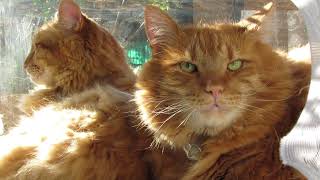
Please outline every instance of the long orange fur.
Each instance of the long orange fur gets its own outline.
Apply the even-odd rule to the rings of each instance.
[[[65,97],[84,90],[97,84],[109,84],[120,89],[125,90],[132,89],[135,82],[135,76],[127,63],[123,50],[115,39],[109,32],[82,13],[79,6],[70,0],[65,0],[60,2],[58,14],[52,21],[42,26],[34,35],[31,50],[24,63],[24,67],[31,79],[36,85],[35,90],[23,98],[20,106],[23,111],[29,114],[40,107],[52,102],[58,101]]]
[[[275,169],[279,168],[280,160],[276,154],[279,143],[277,135],[282,136],[290,130],[303,106],[305,97],[298,97],[294,100],[301,88],[308,84],[308,76],[297,83],[295,82],[302,72],[308,75],[310,71],[308,64],[299,66],[288,58],[285,53],[274,50],[261,38],[268,23],[268,15],[272,10],[270,3],[265,8],[248,18],[236,24],[227,23],[203,25],[195,27],[180,27],[164,12],[154,6],[147,6],[145,10],[145,22],[147,34],[152,48],[152,60],[145,64],[138,78],[138,90],[136,94],[136,101],[139,106],[143,123],[153,134],[157,143],[170,145],[181,149],[199,136],[206,136],[207,140],[200,145],[202,149],[199,160],[193,163],[188,172],[184,176],[183,180],[200,179],[218,179],[223,177],[264,178],[278,179],[289,178],[305,178],[293,169],[287,169],[271,174]],[[206,113],[199,110],[205,105],[212,103],[206,89],[208,87],[223,87],[222,98],[217,102],[229,110],[227,111]],[[227,70],[228,63],[238,59],[244,60],[244,64],[239,70],[232,72]],[[180,64],[184,62],[195,64],[198,70],[190,73],[183,71]],[[257,173],[251,176],[246,172],[264,160],[268,160],[269,164],[258,167]],[[248,157],[256,157],[248,163],[241,165]],[[261,158],[256,155],[261,153],[266,154]],[[295,115],[288,117],[288,111]],[[289,105],[298,106],[290,109]],[[276,159],[275,164],[269,163]],[[269,149],[265,147],[273,147]]]
[[[35,36],[33,42],[33,47],[25,63],[25,67],[34,82],[39,85],[46,85],[45,89],[36,91],[24,99],[22,109],[28,113],[28,117],[22,117],[21,122],[6,135],[0,137],[0,179],[29,179],[40,180],[59,179],[63,180],[120,179],[134,179],[138,180],[149,179],[176,179],[182,176],[188,162],[180,151],[175,152],[170,149],[150,149],[151,136],[142,129],[137,128],[138,124],[138,117],[129,112],[135,111],[136,107],[132,102],[132,95],[128,94],[133,88],[135,77],[125,61],[122,49],[108,32],[81,13],[79,7],[71,0],[62,0],[59,9],[58,19],[43,26]]]

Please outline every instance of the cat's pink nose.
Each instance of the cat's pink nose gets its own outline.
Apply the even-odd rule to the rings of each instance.
[[[216,98],[220,96],[222,93],[224,89],[222,86],[218,85],[213,85],[215,86],[207,86],[205,90],[206,90],[206,92],[210,94]]]

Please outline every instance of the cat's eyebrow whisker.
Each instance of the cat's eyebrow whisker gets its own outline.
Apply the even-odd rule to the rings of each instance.
[[[151,113],[157,115],[164,114],[168,114],[166,115],[171,114],[172,114],[179,110],[184,110],[184,108],[172,108],[174,109],[167,110],[165,111],[153,112]]]

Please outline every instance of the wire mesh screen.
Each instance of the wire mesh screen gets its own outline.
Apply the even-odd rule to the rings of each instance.
[[[123,47],[127,54],[129,64],[136,68],[145,63],[150,57],[151,50],[144,31],[143,14],[143,9],[146,4],[153,4],[168,12],[179,24],[190,25],[195,25],[200,23],[223,22],[223,21],[234,22],[249,15],[269,1],[267,0],[168,0],[77,0],[81,7],[83,12],[107,29],[113,34]],[[32,86],[23,70],[23,62],[30,48],[32,33],[45,22],[53,18],[58,5],[58,0],[2,0],[0,3],[0,72],[0,92],[8,94],[15,93],[25,93]],[[298,13],[297,8],[288,0],[280,0],[275,2],[277,7],[269,39],[273,46],[286,51],[291,48],[308,43],[308,41],[303,20]]]

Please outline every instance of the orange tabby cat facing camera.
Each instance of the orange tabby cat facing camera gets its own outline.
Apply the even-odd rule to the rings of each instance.
[[[240,148],[256,143],[274,133],[276,126],[284,120],[288,109],[288,101],[296,92],[295,81],[290,68],[291,63],[284,53],[276,51],[262,40],[262,36],[266,27],[268,15],[271,11],[272,3],[268,3],[263,9],[252,16],[236,24],[225,23],[206,25],[200,25],[196,27],[181,27],[167,14],[156,7],[147,6],[145,10],[145,20],[146,32],[152,48],[152,59],[144,65],[139,75],[137,84],[139,89],[136,93],[136,101],[139,107],[143,123],[153,134],[156,142],[173,146],[179,149],[184,149],[188,157],[195,161],[184,177],[183,180],[208,179],[218,179],[223,177],[217,177],[214,168],[219,169],[219,166],[213,167],[220,157]],[[242,171],[242,174],[247,174],[247,171]],[[267,178],[262,176],[255,178]]]
[[[31,93],[24,98],[21,104],[21,109],[29,114],[48,103],[52,101],[59,101],[62,97],[66,97],[98,84],[109,84],[122,90],[127,90],[132,89],[135,81],[135,76],[127,63],[123,50],[112,35],[85,15],[81,13],[80,7],[71,0],[64,0],[60,3],[58,13],[54,20],[46,24],[39,29],[34,36],[31,50],[25,62],[24,67],[31,79],[38,87]],[[44,86],[44,88],[39,88],[39,85]]]

